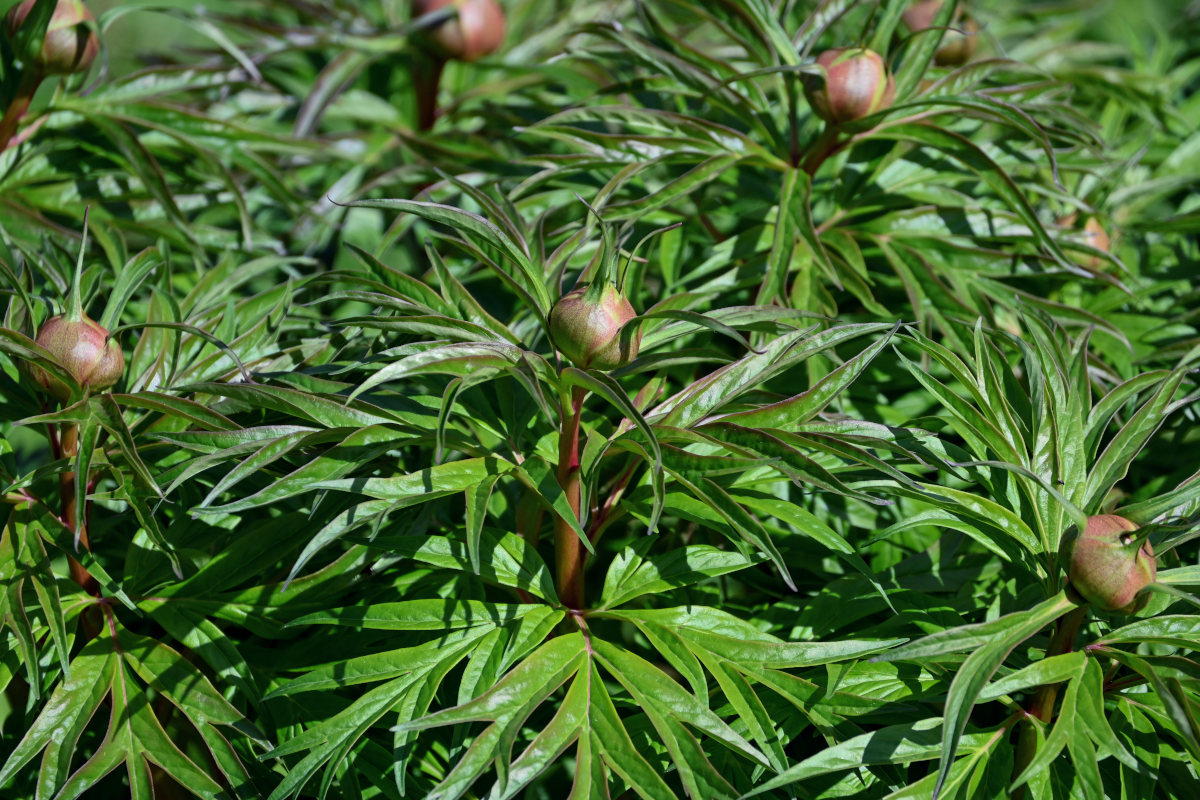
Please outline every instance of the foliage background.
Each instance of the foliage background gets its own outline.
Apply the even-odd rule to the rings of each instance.
[[[1019,782],[1028,797],[1191,797],[1200,758],[1196,524],[1200,491],[1196,415],[1200,26],[1195,3],[972,3],[982,29],[977,60],[955,71],[930,64],[937,38],[898,31],[903,2],[509,2],[506,47],[478,64],[448,64],[433,130],[417,129],[408,3],[95,3],[106,54],[90,74],[43,85],[17,145],[0,153],[0,265],[4,271],[0,477],[4,485],[0,667],[0,790],[13,797],[746,797],[1003,797]],[[1144,525],[1159,556],[1159,590],[1132,619],[1090,610],[1066,590],[1059,543],[1086,515],[1116,511]],[[129,362],[116,391],[57,406],[35,390],[21,364],[50,362],[29,339],[64,303],[89,208],[81,287],[88,312],[114,332]],[[644,331],[640,358],[609,376],[560,364],[544,329],[551,302],[616,263]],[[853,42],[887,53],[899,87],[895,107],[828,140],[800,90],[815,53]],[[590,547],[582,610],[561,603],[559,528]],[[580,394],[581,517],[563,478],[575,395]],[[63,476],[87,513],[92,552],[78,552],[65,519]],[[1091,215],[1113,236],[1110,253],[1090,248],[1080,226]],[[97,597],[71,581],[67,555],[77,555],[102,587]],[[72,425],[94,447],[66,457],[55,437]]]

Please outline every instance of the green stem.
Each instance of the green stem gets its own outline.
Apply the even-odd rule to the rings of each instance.
[[[1045,658],[1071,652],[1080,626],[1088,611],[1088,605],[1081,605],[1059,620],[1046,652]],[[1013,768],[1013,780],[1017,779],[1031,763],[1036,753],[1037,738],[1035,724],[1029,719],[1018,725],[1020,730]],[[1040,686],[1029,707],[1028,716],[1036,718],[1046,725],[1052,721],[1059,683]],[[1022,800],[1025,793],[1025,784],[1012,793],[1012,800]]]
[[[576,521],[580,519],[581,499],[581,481],[579,457],[579,435],[581,410],[586,391],[581,387],[573,387],[569,402],[564,402],[562,410],[562,426],[560,432],[557,477]],[[555,520],[555,541],[556,581],[559,597],[568,608],[581,610],[584,606],[583,570],[586,552],[581,541],[570,521],[559,516]]]

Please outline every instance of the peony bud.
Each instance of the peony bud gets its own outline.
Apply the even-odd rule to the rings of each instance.
[[[895,98],[895,83],[882,58],[872,50],[861,48],[840,48],[820,53],[816,63],[823,68],[825,78],[806,74],[804,82],[805,94],[815,113],[827,122],[838,124],[854,121],[889,108]]]
[[[31,66],[37,67],[45,75],[64,75],[85,72],[89,69],[98,53],[99,41],[94,31],[85,24],[96,20],[81,0],[59,0],[52,15],[39,52],[24,54],[22,58]],[[10,9],[5,17],[5,28],[8,38],[12,40],[25,21],[37,0],[26,0]]]
[[[963,14],[960,6],[956,11],[951,24],[956,30],[947,30],[943,33],[940,45],[935,52],[934,61],[938,66],[960,66],[970,60],[976,50],[978,26],[970,17]],[[942,6],[942,0],[923,0],[909,7],[902,15],[902,19],[909,31],[915,33],[929,29]]]
[[[37,343],[50,352],[58,363],[64,367],[81,386],[95,390],[108,389],[120,379],[125,367],[125,359],[121,348],[109,339],[109,332],[95,321],[84,315],[80,321],[72,321],[63,316],[52,317],[43,324],[36,338]],[[35,380],[43,389],[61,400],[69,400],[70,392],[68,386],[40,367],[34,366],[29,370]]]
[[[560,298],[551,311],[549,317],[549,333],[557,348],[577,367],[610,370],[626,365],[637,356],[641,338],[640,330],[622,336],[622,327],[637,315],[627,298],[611,285],[606,285],[597,296],[589,297],[588,287],[577,288]]]
[[[1084,531],[1069,542],[1064,542],[1070,551],[1069,578],[1071,586],[1094,606],[1107,611],[1125,614],[1136,612],[1145,606],[1150,597],[1142,591],[1156,580],[1156,562],[1152,547],[1148,540],[1137,542],[1132,533],[1139,528],[1136,524],[1120,516],[1108,514],[1089,517]]]
[[[1087,217],[1082,233],[1083,242],[1088,246],[1106,253],[1110,252],[1111,240],[1107,232],[1098,220],[1094,217]],[[1080,254],[1073,257],[1079,264],[1090,269],[1098,269],[1104,261],[1099,256],[1087,256]],[[1071,228],[1075,226],[1078,214],[1072,213],[1056,219],[1056,223],[1061,226]]]
[[[457,17],[449,19],[429,32],[428,45],[443,58],[451,58],[471,62],[495,52],[502,45],[505,35],[505,14],[496,0],[414,0],[414,11],[417,16],[422,16],[452,4],[457,8]]]

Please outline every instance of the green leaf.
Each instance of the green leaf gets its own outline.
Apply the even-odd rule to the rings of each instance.
[[[988,684],[979,694],[978,700],[991,700],[1046,684],[1058,684],[1080,674],[1087,660],[1083,652],[1071,652],[1044,658]]]
[[[601,397],[618,410],[633,424],[642,435],[646,444],[650,449],[650,475],[654,491],[655,501],[648,528],[650,535],[656,532],[658,520],[661,514],[664,500],[662,450],[652,427],[617,382],[609,376],[596,370],[585,371],[570,366],[562,371],[562,380],[564,388],[575,386],[583,387]]]
[[[901,764],[938,759],[943,753],[942,719],[926,719],[916,722],[888,726],[858,735],[829,747],[791,767],[742,796],[747,798],[797,784],[812,777],[874,765]],[[965,750],[978,748],[986,743],[990,734],[966,734],[960,741],[960,747]]]
[[[1088,477],[1085,495],[1084,508],[1097,508],[1110,489],[1124,477],[1133,458],[1139,454],[1155,431],[1162,425],[1168,412],[1168,408],[1184,376],[1183,371],[1177,371],[1168,376],[1151,397],[1129,420],[1110,441],[1093,465]]]
[[[676,738],[679,732],[668,727],[667,720],[682,722],[712,737],[727,747],[764,766],[770,765],[767,758],[725,723],[694,696],[687,692],[664,673],[644,659],[615,645],[592,638],[591,645],[599,662],[651,716],[660,735],[666,740]],[[689,768],[691,763],[680,763],[681,749],[671,755],[680,771]]]
[[[934,791],[935,798],[949,774],[949,768],[955,756],[971,711],[977,700],[980,692],[998,668],[1017,646],[1056,619],[1077,606],[1063,592],[1031,609],[1003,616],[998,619],[994,637],[971,652],[955,675],[947,695],[943,741],[943,750],[939,763],[939,779]],[[894,652],[887,656],[893,658]]]
[[[554,604],[559,603],[550,571],[535,549],[519,536],[509,533],[500,534],[485,528],[481,542],[482,563],[480,577],[489,582],[521,589]],[[473,573],[464,543],[444,536],[418,536],[378,537],[367,544],[441,568]]]
[[[781,428],[788,429],[795,424],[810,421],[835,397],[853,383],[888,344],[898,327],[899,323],[886,335],[881,337],[854,357],[844,362],[822,378],[806,391],[784,400],[747,411],[729,413],[710,418],[710,423],[714,421],[729,422],[748,428]]]
[[[451,206],[428,202],[399,199],[358,200],[348,204],[352,207],[376,208],[411,213],[433,222],[446,225],[466,236],[471,237],[500,251],[519,268],[521,275],[521,284],[535,302],[537,309],[543,317],[549,312],[552,302],[546,287],[545,279],[535,267],[525,242],[514,239],[510,233],[483,217]]]
[[[547,511],[566,521],[589,553],[595,553],[594,547],[589,537],[582,528],[575,512],[571,509],[570,502],[558,480],[556,468],[541,457],[535,455],[516,467],[516,472],[525,478],[524,482]]]
[[[212,506],[205,504],[230,486],[242,480],[266,464],[271,463],[302,443],[312,443],[326,437],[305,438],[289,435],[265,444],[258,452],[238,465],[223,479],[217,483],[194,513],[230,513],[276,502],[303,494],[324,483],[336,483],[339,479],[369,463],[375,458],[408,441],[409,437],[388,426],[373,425],[349,433],[335,446],[266,487],[243,499],[221,505]]]
[[[487,476],[478,483],[469,485],[465,490],[466,517],[465,521],[467,550],[472,570],[478,575],[481,571],[481,545],[483,529],[487,517],[489,501],[495,486],[502,475]],[[575,515],[568,516],[568,520],[575,521]]]
[[[673,478],[688,491],[691,496],[700,500],[714,510],[737,536],[771,560],[787,586],[793,591],[797,590],[787,565],[771,536],[757,519],[744,508],[717,483],[708,478],[702,478],[702,486],[692,483],[676,472],[668,470]]]
[[[307,489],[331,489],[358,493],[405,506],[427,502],[438,497],[463,491],[470,485],[476,485],[491,476],[502,476],[515,468],[514,464],[498,456],[487,456],[465,459],[433,466],[402,476],[387,478],[354,478],[321,480],[307,485]]]
[[[657,541],[656,537],[640,539],[636,546],[624,548],[612,562],[607,573],[598,608],[605,610],[614,608],[646,594],[658,594],[720,575],[727,574],[752,566],[766,559],[766,555],[747,556],[735,551],[724,551],[708,545],[691,545],[675,549],[665,554],[645,555],[644,551]]]
[[[49,700],[0,769],[0,786],[6,785],[20,770],[42,750],[48,750],[44,762],[49,774],[48,781],[57,790],[70,773],[72,758],[75,754],[75,745],[87,724],[110,690],[117,664],[110,642],[97,640],[88,644],[73,658],[70,676],[56,687]]]
[[[544,606],[531,604],[501,604],[464,600],[414,600],[394,603],[381,603],[365,606],[346,607],[309,614],[293,620],[289,625],[319,624],[342,625],[363,629],[380,630],[448,630],[506,624]]]
[[[242,714],[224,698],[195,666],[170,647],[158,641],[120,630],[117,637],[122,658],[137,675],[156,691],[165,696],[182,711],[197,725],[207,723],[231,726],[262,740],[262,736],[249,725]]]

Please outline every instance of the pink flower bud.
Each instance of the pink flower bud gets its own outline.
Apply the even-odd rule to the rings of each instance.
[[[1142,591],[1156,580],[1156,562],[1152,547],[1148,540],[1139,541],[1131,534],[1139,528],[1136,524],[1120,516],[1108,514],[1089,517],[1084,531],[1067,543],[1070,555],[1069,578],[1071,586],[1094,606],[1103,610],[1123,614],[1133,613],[1144,607],[1150,598]]]
[[[496,51],[503,43],[506,29],[504,12],[496,0],[414,0],[414,14],[421,16],[450,5],[457,7],[457,17],[446,21],[430,31],[427,42],[430,48],[445,58],[452,58],[468,62],[477,60]]]
[[[613,285],[607,285],[597,299],[589,299],[587,287],[576,288],[560,298],[551,311],[549,317],[549,333],[556,347],[577,367],[610,370],[626,365],[637,356],[641,338],[640,330],[622,335],[622,327],[637,315],[628,300]]]
[[[95,32],[84,23],[96,21],[93,15],[80,0],[59,0],[51,17],[40,51],[35,54],[22,54],[22,59],[40,70],[44,75],[65,75],[88,71],[98,52],[99,42]],[[13,39],[35,5],[35,0],[26,0],[10,9],[5,17],[5,30],[9,39]]]
[[[1095,249],[1108,253],[1111,248],[1111,238],[1101,223],[1094,217],[1089,216],[1086,220],[1082,232],[1082,239],[1084,243]],[[1074,259],[1081,265],[1090,269],[1097,269],[1108,263],[1104,261],[1100,257],[1082,254],[1073,254]],[[1056,219],[1056,224],[1067,228],[1075,228],[1078,218],[1077,214],[1072,213]]]
[[[961,7],[956,11],[950,26],[958,30],[944,30],[940,44],[934,55],[934,62],[940,66],[960,66],[970,60],[975,51],[977,43],[978,25],[970,17],[963,14]],[[923,0],[909,7],[902,15],[902,19],[909,31],[915,33],[929,29],[942,6],[942,0]]]
[[[895,83],[882,58],[874,51],[864,48],[841,48],[822,52],[816,62],[824,71],[824,81],[819,76],[807,75],[804,81],[805,94],[815,113],[828,122],[837,124],[855,121],[890,107],[895,98]]]
[[[98,323],[84,315],[81,321],[71,321],[62,316],[52,317],[43,324],[36,338],[37,343],[50,352],[55,358],[81,386],[96,391],[110,388],[120,379],[125,367],[125,359],[121,348],[109,339],[109,332]],[[42,389],[64,401],[70,397],[70,390],[65,384],[40,367],[33,366],[30,370],[32,376]]]

